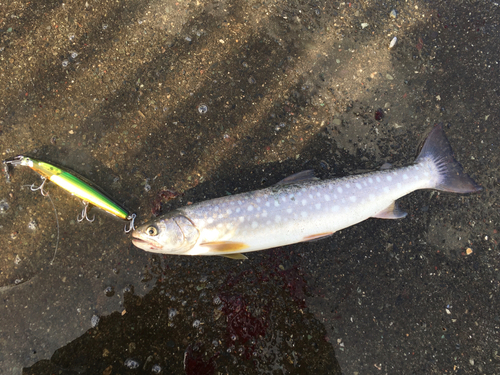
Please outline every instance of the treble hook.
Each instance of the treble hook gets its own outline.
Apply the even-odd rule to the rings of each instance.
[[[135,213],[133,214],[126,219],[130,220],[130,225],[128,229],[127,228],[127,223],[124,228],[124,232],[127,233],[132,232],[130,231],[135,230],[134,222],[136,217],[136,215]]]
[[[85,219],[90,222],[93,222],[95,219],[95,215],[94,215],[92,220],[90,220],[88,216],[88,212],[89,202],[85,201],[82,203],[84,204],[84,208],[82,210],[81,215],[80,213],[77,217],[77,221],[80,222],[81,222]]]
[[[43,188],[47,180],[47,178],[42,176],[41,179],[43,180],[42,184],[38,187],[35,188],[34,186],[34,182],[30,187],[31,191],[35,191],[40,190],[40,191],[43,196],[47,196],[48,194],[48,192],[45,192]]]

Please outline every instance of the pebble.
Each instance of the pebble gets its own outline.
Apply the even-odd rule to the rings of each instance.
[[[394,78],[393,76],[387,73],[386,75],[386,79],[391,80],[395,79]]]
[[[134,369],[139,368],[140,365],[138,361],[134,360],[129,358],[125,360],[124,365],[125,366],[130,369]]]
[[[391,49],[395,47],[397,43],[397,37],[394,37],[391,41],[389,45],[389,49]]]
[[[151,372],[157,374],[161,373],[162,369],[159,365],[156,364],[152,366]]]
[[[38,229],[38,225],[36,221],[37,220],[32,219],[28,224],[28,229],[34,231]]]
[[[94,314],[91,318],[91,327],[94,328],[97,326],[100,320],[99,316],[95,315]]]
[[[0,214],[5,214],[9,208],[10,206],[8,202],[4,199],[0,200]]]
[[[361,23],[361,28],[364,29],[370,25],[367,23]]]
[[[198,107],[198,111],[200,114],[204,114],[207,113],[208,109],[207,105],[203,104],[200,104]]]
[[[397,16],[397,12],[394,8],[392,11],[391,9],[390,16],[390,17],[395,19]]]

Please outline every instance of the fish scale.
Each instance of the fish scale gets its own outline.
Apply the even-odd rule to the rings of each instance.
[[[241,253],[254,251],[327,237],[339,230],[356,224],[368,218],[399,219],[407,215],[396,205],[396,200],[416,190],[431,189],[460,193],[476,192],[482,189],[471,178],[464,173],[459,163],[453,158],[451,147],[441,126],[436,126],[429,134],[415,163],[410,166],[327,180],[314,179],[310,172],[305,171],[289,177],[274,186],[260,190],[208,200],[178,209],[138,228],[133,233],[133,243],[142,250],[170,254],[197,255],[221,255],[242,259]]]

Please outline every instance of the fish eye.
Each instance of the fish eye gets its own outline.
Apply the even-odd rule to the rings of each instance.
[[[156,236],[158,233],[158,231],[156,227],[154,226],[150,226],[146,229],[146,233],[151,236]]]

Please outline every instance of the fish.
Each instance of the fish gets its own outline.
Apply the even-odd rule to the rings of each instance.
[[[73,171],[66,170],[47,162],[26,156],[21,155],[9,160],[2,161],[4,166],[8,171],[8,166],[27,166],[41,175],[43,181],[40,187],[36,188],[32,188],[32,190],[40,190],[43,196],[47,194],[42,190],[47,179],[59,186],[73,195],[77,196],[85,202],[85,207],[82,213],[82,219],[87,218],[87,208],[89,203],[112,215],[124,220],[130,221],[130,228],[125,228],[126,233],[133,230],[136,214],[130,212],[118,203],[109,197],[93,184]]]
[[[390,219],[403,219],[407,214],[397,204],[396,200],[419,189],[429,189],[462,194],[479,192],[482,188],[464,172],[459,162],[454,159],[451,146],[441,125],[437,125],[428,134],[413,164],[403,167],[382,170],[339,178],[318,180],[311,171],[303,171],[291,176],[268,188],[204,201],[176,209],[138,227],[132,233],[132,241],[135,246],[148,252],[177,255],[197,255],[202,256],[217,255],[235,259],[245,259],[244,253],[326,238],[338,231],[359,223],[369,218]]]

